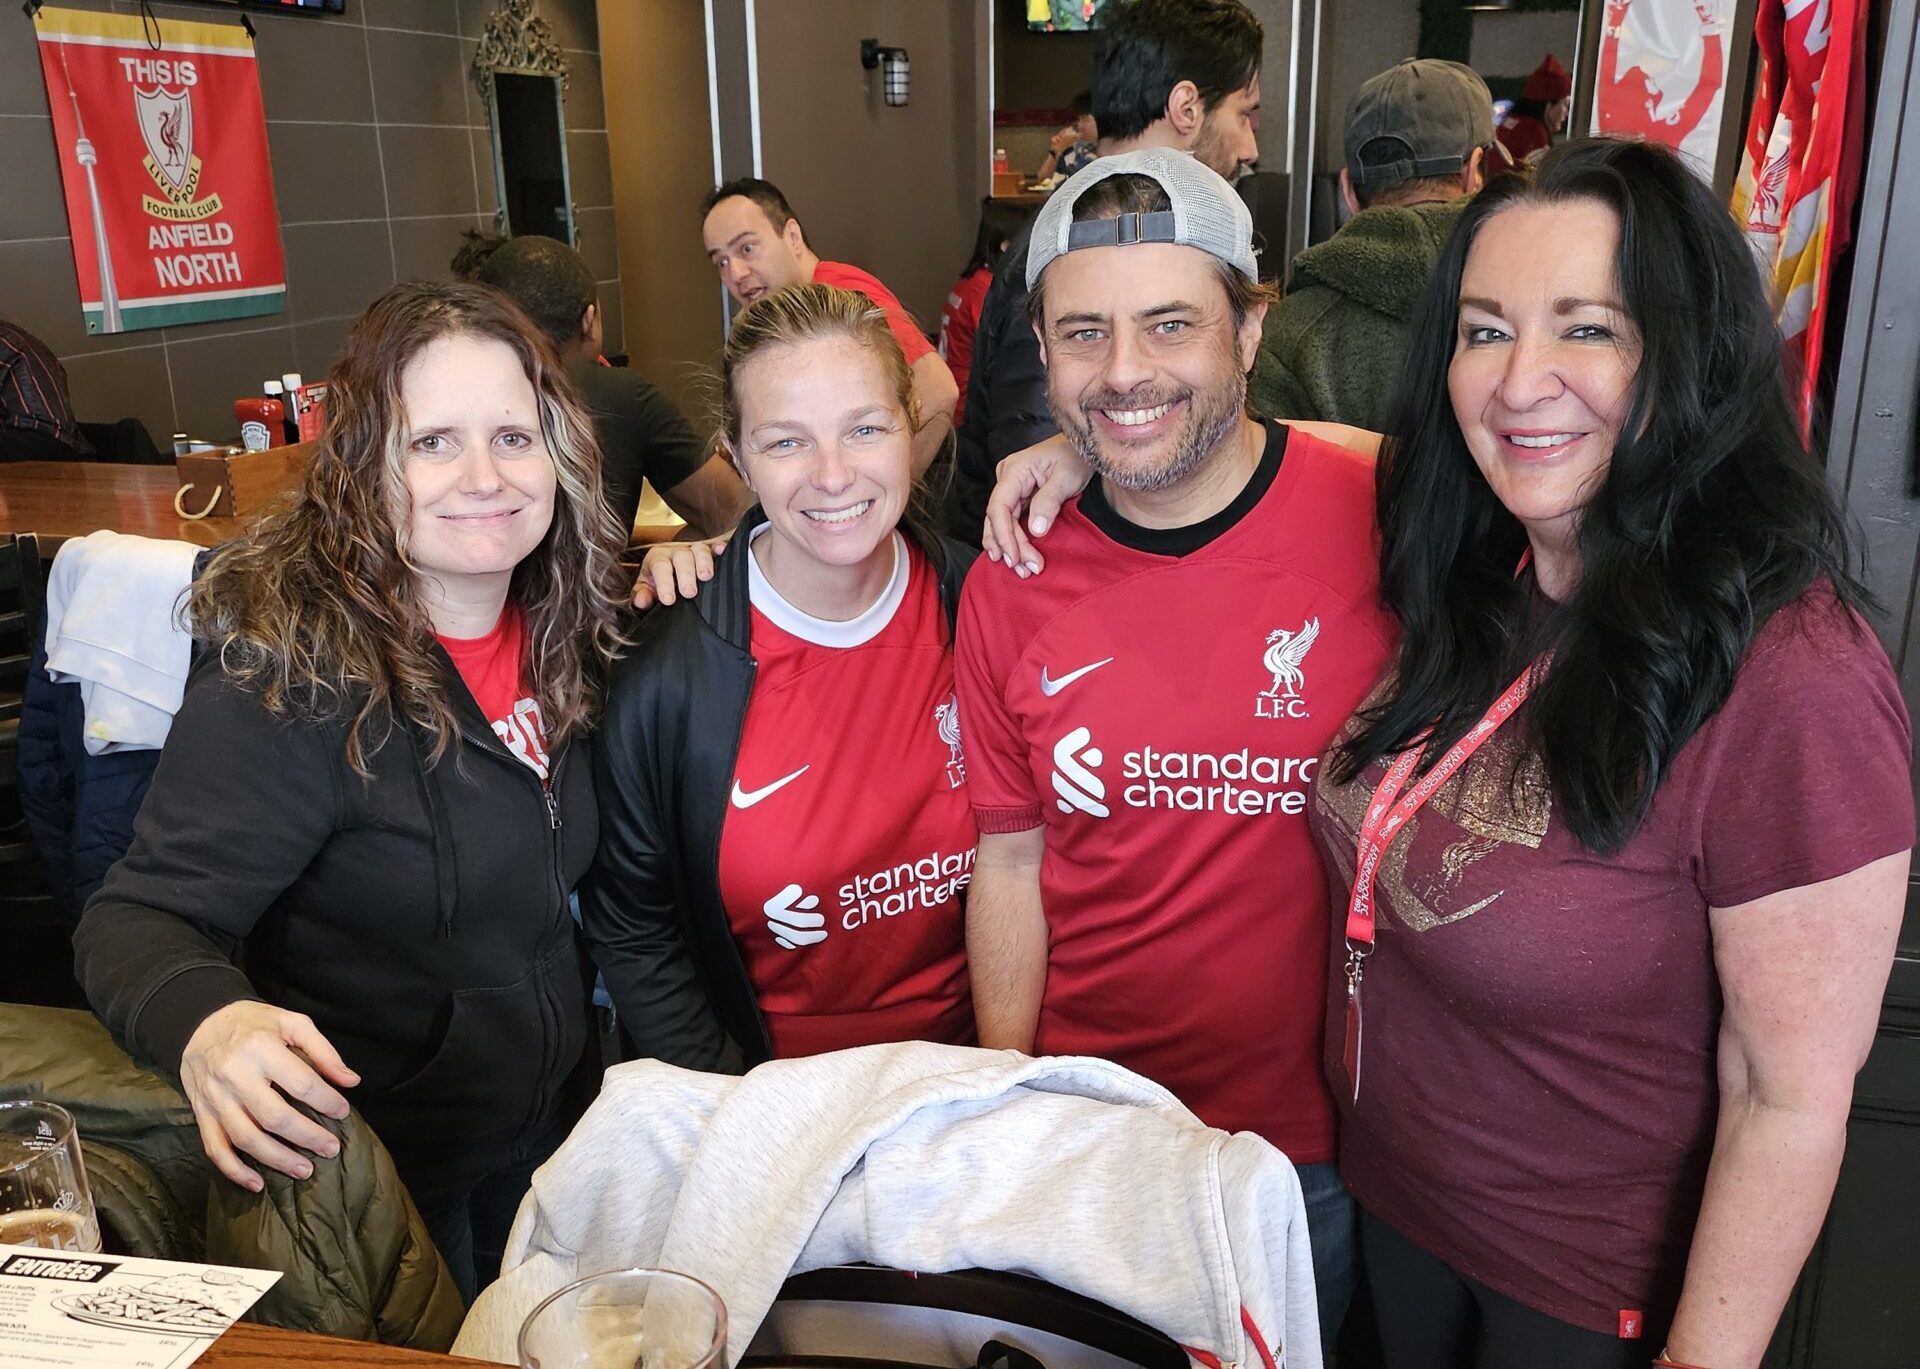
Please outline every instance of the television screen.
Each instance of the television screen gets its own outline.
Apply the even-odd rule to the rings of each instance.
[[[1026,0],[1028,29],[1043,32],[1092,30],[1102,26],[1105,11],[1113,0]]]
[[[241,0],[243,7],[267,10],[297,10],[344,15],[346,11],[346,0]]]

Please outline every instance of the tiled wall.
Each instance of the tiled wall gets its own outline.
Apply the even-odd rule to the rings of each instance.
[[[252,12],[288,279],[287,309],[279,316],[89,337],[83,331],[50,118],[31,24],[10,5],[0,15],[0,315],[45,339],[67,368],[78,415],[86,421],[141,418],[162,448],[177,429],[217,438],[231,433],[231,401],[267,378],[294,369],[313,380],[326,372],[357,313],[395,280],[445,276],[463,228],[491,226],[495,202],[490,136],[467,71],[494,0],[348,0],[346,16],[308,17]],[[539,0],[539,9],[569,58],[568,149],[582,249],[600,281],[609,353],[621,350],[619,275],[594,0]],[[154,4],[160,18],[228,22],[235,16],[214,6]],[[135,14],[133,0],[54,0],[66,7]]]

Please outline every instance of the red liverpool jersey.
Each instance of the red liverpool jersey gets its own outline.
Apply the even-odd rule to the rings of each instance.
[[[965,964],[962,912],[976,841],[961,757],[951,641],[933,567],[896,535],[895,573],[877,603],[850,623],[816,620],[787,603],[751,563],[751,649],[757,664],[720,845],[720,890],[777,1057],[808,1055],[879,1042],[920,1039],[969,1045],[976,1039]]]
[[[958,631],[957,676],[973,805],[983,833],[1047,827],[1041,886],[1051,945],[1036,1050],[1107,1057],[1168,1086],[1209,1125],[1260,1134],[1302,1164],[1333,1156],[1334,1114],[1320,1065],[1331,917],[1326,883],[1307,823],[1318,757],[1388,663],[1395,629],[1378,600],[1373,466],[1365,457],[1271,424],[1265,461],[1231,526],[1186,555],[1159,554],[1115,541],[1074,501],[1047,538],[1047,570],[1026,582],[983,560],[967,581]]]

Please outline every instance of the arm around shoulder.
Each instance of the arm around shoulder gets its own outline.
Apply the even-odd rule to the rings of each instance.
[[[951,370],[938,352],[930,352],[913,363],[912,370],[916,403],[919,413],[920,425],[914,436],[914,473],[917,479],[929,468],[952,429],[952,419],[958,398],[958,387]]]

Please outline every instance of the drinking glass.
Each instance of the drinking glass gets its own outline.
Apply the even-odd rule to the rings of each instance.
[[[726,1308],[716,1291],[696,1278],[672,1271],[636,1268],[594,1275],[566,1286],[537,1305],[523,1324],[517,1341],[521,1369],[719,1369],[726,1355]]]
[[[93,1253],[101,1251],[101,1232],[85,1176],[75,1122],[65,1109],[51,1102],[27,1100],[0,1103],[0,1243]]]

